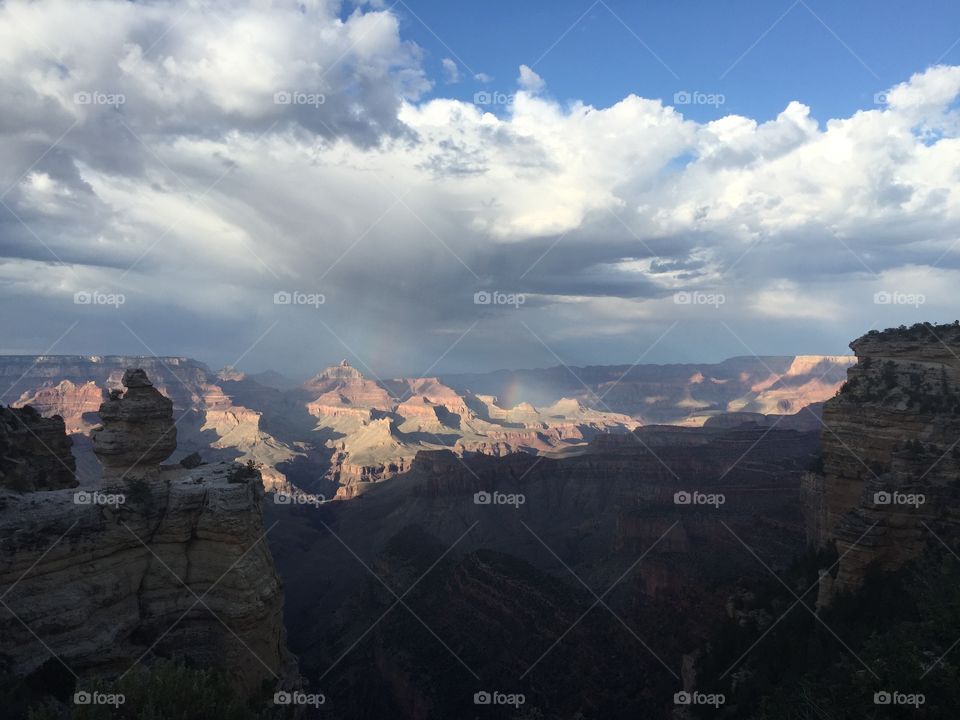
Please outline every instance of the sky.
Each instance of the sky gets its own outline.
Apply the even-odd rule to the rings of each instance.
[[[545,366],[718,361],[736,355],[838,354],[868,329],[957,318],[960,187],[960,5],[946,2],[598,1],[509,2],[220,0],[164,2],[50,0],[0,3],[0,303],[0,353],[182,355],[254,372],[270,368],[301,376],[342,359],[382,377]]]

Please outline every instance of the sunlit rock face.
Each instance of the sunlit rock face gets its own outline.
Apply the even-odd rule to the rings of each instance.
[[[283,441],[264,431],[265,412],[283,431],[289,423],[286,418],[297,419],[296,402],[230,368],[214,373],[201,362],[177,356],[152,357],[124,356],[0,356],[0,381],[10,386],[14,407],[32,406],[45,418],[61,415],[74,442],[73,451],[78,463],[77,475],[82,485],[96,485],[104,466],[93,454],[89,434],[103,422],[97,411],[114,391],[126,392],[122,377],[128,368],[142,368],[155,389],[173,402],[173,413],[177,428],[177,456],[184,456],[201,450],[209,460],[253,460],[261,466],[266,487],[284,486],[286,481],[278,466],[300,454],[294,443],[308,437],[305,430]],[[256,408],[237,400],[237,393]]]
[[[254,461],[260,469],[266,489],[301,489],[349,499],[373,484],[408,472],[418,451],[449,449],[461,457],[480,454],[500,457],[516,453],[555,456],[583,452],[598,434],[622,434],[648,423],[696,425],[723,423],[730,428],[746,422],[804,429],[819,428],[818,402],[834,395],[852,359],[816,356],[736,358],[717,364],[576,368],[587,388],[564,368],[464,376],[381,379],[368,376],[345,362],[324,369],[301,386],[266,376],[249,376],[228,367],[215,374],[200,361],[179,357],[75,356],[0,356],[0,380],[7,379],[19,394],[13,405],[32,404],[45,418],[61,415],[74,442],[77,476],[83,486],[95,486],[102,472],[142,476],[171,442],[162,439],[138,468],[135,458],[123,455],[121,437],[100,433],[101,462],[94,455],[89,435],[104,420],[97,415],[101,403],[115,426],[126,421],[110,396],[116,391],[136,402],[137,394],[122,384],[124,372],[131,367],[143,369],[155,389],[172,401],[177,438],[176,460],[197,451],[210,461]]]
[[[97,424],[95,418],[100,406],[108,394],[93,381],[75,382],[65,379],[55,384],[43,384],[24,392],[15,405],[34,407],[43,417],[62,416],[67,434],[88,433]]]
[[[808,525],[816,535],[809,539],[819,545],[835,540],[840,560],[836,578],[824,584],[820,602],[828,604],[836,593],[858,589],[869,569],[894,570],[921,553],[932,532],[943,538],[955,536],[959,528],[950,515],[960,499],[960,452],[956,445],[960,430],[960,326],[920,324],[915,327],[869,333],[850,344],[859,361],[849,371],[846,386],[824,406],[823,457],[823,480],[809,479],[807,504],[818,517],[811,517]]]
[[[104,468],[106,477],[141,477],[154,473],[157,466],[171,455],[177,448],[177,432],[173,418],[173,402],[155,389],[143,369],[125,371],[122,382],[126,392],[113,391],[109,399],[101,405],[99,412],[103,425],[90,433],[94,451]]]

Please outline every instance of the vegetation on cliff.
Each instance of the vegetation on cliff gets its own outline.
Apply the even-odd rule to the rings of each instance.
[[[803,593],[818,583],[818,568],[830,562],[832,551],[805,553],[779,581],[773,578],[756,592],[757,600],[746,623],[732,619],[707,643],[710,649],[698,668],[706,692],[726,692],[728,716],[756,720],[843,720],[897,718],[908,712],[915,718],[953,720],[960,705],[960,655],[952,645],[960,636],[960,562],[954,552],[934,543],[923,556],[893,573],[870,573],[860,591],[838,597],[815,618],[815,592]],[[919,708],[883,704],[883,693],[923,696]],[[786,586],[802,597],[803,608]]]

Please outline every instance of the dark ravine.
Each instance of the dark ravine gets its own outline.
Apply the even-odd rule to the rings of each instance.
[[[849,651],[816,622],[818,568],[836,567],[820,578],[820,611],[848,637],[860,632],[855,617],[828,615],[831,598],[844,608],[870,601],[859,589],[871,577],[871,593],[897,583],[891,574],[927,556],[934,541],[925,523],[953,547],[960,534],[950,519],[960,472],[950,446],[960,435],[955,387],[960,331],[949,325],[924,338],[922,327],[863,337],[851,344],[859,358],[843,391],[824,406],[777,419],[744,413],[720,418],[701,428],[647,426],[630,435],[602,435],[582,455],[564,458],[457,456],[448,452],[420,452],[410,470],[350,501],[313,508],[270,508],[269,515],[282,520],[273,543],[281,572],[291,578],[287,618],[307,677],[323,677],[334,698],[356,718],[458,716],[471,710],[464,688],[476,684],[454,656],[458,655],[489,684],[519,693],[544,717],[700,717],[699,710],[674,707],[671,694],[681,689],[724,693],[729,703],[720,716],[768,718],[759,711],[779,682],[790,688],[789,648],[822,649],[822,666],[811,661],[811,682],[828,682],[829,673],[845,673]],[[589,619],[590,632],[563,637],[541,668],[517,681],[539,656],[594,599],[581,582],[600,594],[627,572],[605,601],[642,643],[603,609]],[[406,600],[450,649],[443,646],[402,606],[353,652],[348,648],[396,599],[360,564],[359,556],[399,595],[437,562]],[[926,493],[927,503],[918,509],[875,505],[873,492]],[[684,489],[724,495],[720,508],[677,506],[673,494]],[[473,495],[481,490],[525,497],[519,507],[476,505]],[[503,630],[543,602],[546,609],[525,629]],[[809,607],[778,621],[797,601],[783,586],[812,590],[799,600]],[[857,688],[858,717],[869,717],[870,693]],[[636,672],[633,685],[619,685],[624,661]]]
[[[403,717],[459,717],[469,703],[464,695],[474,679],[404,608],[324,677],[337,658],[394,601],[354,556],[362,557],[399,595],[452,546],[409,601],[458,656],[474,658],[486,683],[523,692],[550,717],[598,716],[625,717],[645,712],[651,717],[668,717],[673,693],[683,688],[683,656],[697,651],[712,628],[727,618],[729,598],[741,596],[743,583],[760,579],[767,571],[740,542],[748,544],[770,567],[785,568],[805,543],[799,497],[801,477],[818,455],[818,433],[748,425],[730,428],[643,427],[634,437],[601,435],[587,454],[561,459],[524,456],[458,458],[451,452],[420,453],[410,472],[375,486],[356,499],[312,508],[268,507],[268,521],[281,520],[270,540],[288,588],[287,623],[308,679],[322,677],[335,702],[347,703],[351,717],[372,718],[385,711]],[[651,654],[603,608],[579,631],[551,651],[542,669],[518,684],[516,679],[545,651],[594,600],[570,571],[599,593],[618,583],[605,601],[653,650]],[[548,598],[552,608],[542,616],[542,635],[531,625],[504,631],[527,612],[526,598]],[[721,508],[676,505],[674,495],[685,490],[725,495]],[[475,504],[474,494],[483,491],[524,495],[520,507]],[[381,697],[377,711],[357,707],[355,697]],[[648,679],[649,685],[620,677],[627,666]],[[503,665],[484,665],[488,658],[503,655]],[[488,620],[472,622],[475,612]]]

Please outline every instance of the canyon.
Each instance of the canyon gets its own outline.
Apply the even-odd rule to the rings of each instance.
[[[863,593],[960,539],[954,511],[960,490],[960,325],[921,325],[867,334],[851,343],[854,357],[731,360],[719,366],[589,369],[579,392],[553,370],[483,377],[372,379],[343,361],[299,385],[262,382],[230,368],[215,374],[191,360],[33,358],[15,406],[0,409],[0,581],[10,617],[0,618],[4,668],[29,677],[51,664],[50,653],[28,630],[33,628],[80,679],[121,674],[147,652],[229,669],[234,686],[316,686],[343,718],[474,717],[474,695],[491,689],[523,696],[531,708],[504,717],[700,717],[670,702],[675,693],[718,692],[729,696],[728,716],[750,717],[784,677],[776,674],[795,643],[826,643],[813,618],[844,628],[836,613],[864,600]],[[806,625],[790,614],[794,601],[784,589],[816,588],[803,601]],[[618,373],[630,389],[617,395]]]
[[[562,396],[576,399],[588,407],[629,415],[644,424],[702,425],[709,417],[735,412],[781,415],[797,413],[804,407],[831,398],[845,378],[846,369],[855,361],[852,356],[797,355],[784,356],[735,357],[715,364],[694,363],[657,365],[562,367],[539,370],[499,371],[485,374],[445,375],[440,378],[452,387],[466,388],[519,402],[548,405]]]
[[[290,577],[287,619],[305,674],[330,686],[332,701],[356,718],[392,715],[416,719],[470,713],[469,692],[483,687],[471,673],[505,692],[521,693],[548,717],[698,717],[652,699],[621,675],[626,661],[654,694],[704,691],[740,697],[743,712],[781,661],[764,658],[763,642],[774,648],[797,641],[797,631],[846,655],[846,646],[818,629],[811,618],[837,602],[848,607],[871,576],[878,582],[929,552],[935,534],[952,546],[960,534],[952,517],[960,475],[957,377],[960,327],[924,326],[869,334],[851,343],[857,360],[845,363],[847,379],[835,396],[788,414],[765,414],[749,403],[693,426],[645,424],[625,433],[597,435],[579,452],[563,455],[459,455],[448,450],[418,453],[405,471],[346,502],[313,507],[273,506],[267,512],[281,528],[272,545],[281,573]],[[808,570],[814,575],[807,611],[779,626],[796,604],[779,584],[788,579],[797,592],[811,586]],[[916,507],[884,499],[919,496],[926,501]],[[397,613],[382,627],[377,620],[386,613]]]
[[[65,670],[82,690],[101,677],[120,676],[157,658],[177,658],[224,671],[237,691],[248,695],[265,682],[293,685],[298,681],[296,661],[287,648],[282,616],[283,587],[266,544],[261,508],[263,489],[258,472],[233,463],[210,463],[191,468],[162,464],[177,446],[171,401],[158,392],[142,369],[125,372],[98,411],[103,423],[93,431],[93,449],[104,468],[102,484],[95,490],[78,489],[71,472],[73,462],[62,418],[43,420],[33,409],[3,409],[0,436],[5,462],[11,461],[9,449],[18,447],[47,479],[44,483],[5,468],[0,479],[0,583],[4,611],[0,616],[0,670],[16,676]]]
[[[198,451],[213,459],[257,463],[267,489],[297,490],[327,497],[351,498],[373,484],[408,471],[419,451],[447,449],[462,457],[478,454],[500,457],[519,452],[552,457],[585,452],[593,438],[605,433],[624,434],[648,423],[699,426],[705,423],[755,421],[792,414],[812,429],[817,423],[804,411],[835,395],[851,358],[824,356],[736,358],[716,364],[619,366],[498,372],[481,375],[373,380],[345,362],[326,369],[299,385],[269,373],[250,376],[229,367],[215,373],[200,361],[179,357],[86,356],[0,356],[0,380],[13,407],[31,406],[44,418],[60,416],[72,441],[80,485],[96,487],[102,467],[94,458],[90,438],[99,407],[118,388],[125,368],[141,367],[172,402],[178,438],[175,460]],[[570,374],[582,372],[583,384]]]
[[[683,665],[693,665],[705,638],[731,614],[750,612],[748,588],[771,568],[784,569],[805,543],[799,481],[819,456],[819,432],[745,424],[730,428],[642,427],[629,434],[598,436],[585,453],[569,457],[457,455],[449,451],[419,453],[408,471],[346,502],[310,506],[268,505],[266,517],[279,523],[270,543],[281,573],[288,578],[287,622],[305,674],[330,688],[331,701],[352,716],[447,717],[469,712],[474,673],[505,692],[521,692],[551,717],[628,717],[640,711],[662,718],[663,702],[649,699],[621,674],[629,666],[654,688],[684,690]],[[601,606],[583,627],[570,627],[608,587],[604,602],[640,639],[633,638]],[[401,596],[413,589],[387,627],[375,626],[358,652],[350,647]],[[684,495],[722,498],[718,505],[683,503]],[[359,707],[357,698],[380,698],[377,708]],[[543,652],[547,657],[519,682]],[[477,501],[484,497],[504,499],[504,503]]]

